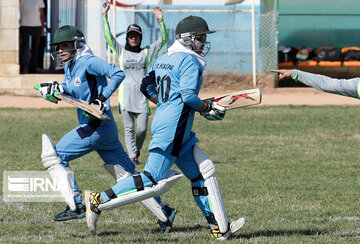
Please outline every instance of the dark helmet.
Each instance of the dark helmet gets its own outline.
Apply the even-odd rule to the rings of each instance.
[[[177,25],[175,32],[177,41],[182,45],[191,47],[192,50],[202,56],[206,56],[208,52],[209,52],[211,48],[210,43],[206,41],[201,44],[195,44],[194,40],[195,40],[196,36],[200,35],[204,35],[213,33],[216,31],[210,31],[206,22],[203,18],[196,16],[188,16],[180,21]]]
[[[84,36],[82,32],[76,27],[75,26],[65,25],[67,26],[63,26],[56,30],[54,37],[54,39],[52,43],[50,43],[50,46],[52,46],[65,42],[78,41],[80,40],[84,42]]]
[[[197,35],[208,34],[214,33],[216,31],[210,31],[206,22],[203,18],[196,16],[189,16],[183,19],[177,24],[175,32],[176,36],[176,39],[181,38],[181,34],[190,33],[193,35]]]

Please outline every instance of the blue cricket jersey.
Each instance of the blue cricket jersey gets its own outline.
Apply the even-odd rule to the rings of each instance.
[[[158,92],[158,103],[156,107],[156,111],[151,125],[152,139],[149,146],[149,150],[156,148],[164,150],[173,142],[173,146],[172,155],[176,156],[180,155],[194,145],[199,140],[195,137],[195,133],[191,131],[193,123],[195,111],[201,107],[202,103],[198,95],[203,80],[202,76],[203,70],[196,58],[189,54],[184,52],[177,52],[170,55],[165,54],[158,58],[152,66],[151,70],[144,79],[141,91],[149,98]]]
[[[125,77],[124,72],[113,64],[108,63],[101,59],[93,55],[83,55],[72,62],[66,63],[64,68],[65,72],[65,78],[62,84],[66,93],[76,98],[89,102],[93,101],[98,98],[100,94],[107,98],[116,90],[124,78]],[[91,120],[83,114],[83,110],[77,109],[79,124],[88,124]],[[107,99],[105,103],[107,104],[107,109],[106,114],[112,118],[113,117],[111,112],[109,99]],[[109,84],[107,83],[106,76],[110,79]]]

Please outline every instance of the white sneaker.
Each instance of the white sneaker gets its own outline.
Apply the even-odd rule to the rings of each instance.
[[[97,192],[85,191],[85,196],[86,214],[86,218],[87,224],[92,234],[95,234],[96,232],[96,225],[101,212],[97,207],[99,206],[98,197],[101,195]]]
[[[242,227],[244,226],[245,222],[245,218],[239,218],[238,220],[234,221],[235,220],[230,220],[229,223],[229,229],[226,233],[222,234],[221,234],[219,230],[212,230],[211,232],[213,237],[215,237],[217,241],[218,240],[222,241],[227,239],[236,232]]]
[[[241,228],[243,227],[246,221],[245,222],[245,218],[240,218],[236,221],[232,220],[229,221],[230,225],[230,236],[234,234],[236,232]]]

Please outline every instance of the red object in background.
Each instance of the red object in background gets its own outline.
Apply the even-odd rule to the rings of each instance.
[[[117,1],[116,2],[116,6],[119,7],[133,7],[139,3],[132,5],[124,4]],[[110,0],[110,3],[113,4],[114,0]]]

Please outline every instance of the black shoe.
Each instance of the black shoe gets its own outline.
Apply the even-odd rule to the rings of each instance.
[[[139,163],[138,159],[136,158],[132,158],[131,160],[134,165],[138,165]]]
[[[77,219],[82,218],[86,216],[86,208],[84,204],[80,203],[78,204],[77,205],[77,209],[74,211],[69,208],[69,206],[67,206],[66,210],[60,213],[54,217],[54,221],[67,221],[73,219]]]
[[[166,206],[163,207],[163,211],[164,211],[167,218],[167,221],[165,222],[163,222],[159,220],[158,219],[158,223],[160,227],[160,233],[168,233],[172,227],[173,221],[174,223],[175,216],[177,212],[177,210],[166,205]]]

